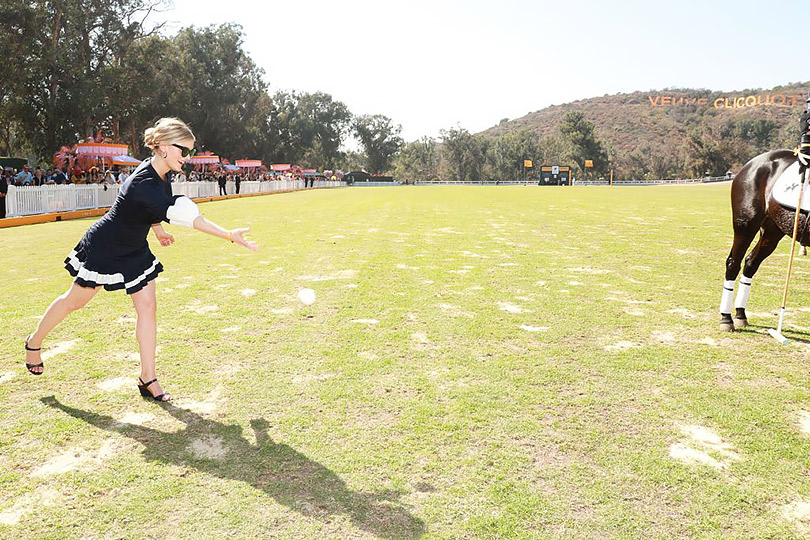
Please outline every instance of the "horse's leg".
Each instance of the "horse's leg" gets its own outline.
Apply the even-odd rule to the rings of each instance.
[[[748,323],[745,311],[749,297],[752,280],[760,265],[767,257],[771,255],[784,235],[784,233],[776,226],[774,222],[768,219],[763,224],[760,239],[746,259],[742,275],[740,278],[740,287],[735,300],[735,309],[734,324],[738,327],[743,327],[748,325]]]
[[[747,250],[759,229],[758,224],[753,222],[741,223],[734,227],[734,238],[732,247],[726,262],[725,277],[721,299],[720,308],[721,319],[720,324],[720,330],[730,332],[734,330],[734,324],[731,314],[731,310],[733,305],[735,281],[739,273],[742,262]],[[745,286],[741,282],[741,287]]]

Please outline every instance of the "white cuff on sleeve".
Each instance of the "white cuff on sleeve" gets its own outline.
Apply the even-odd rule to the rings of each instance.
[[[178,197],[174,204],[167,209],[167,217],[170,224],[177,225],[189,228],[193,228],[193,222],[200,214],[198,206],[189,198],[185,196]]]

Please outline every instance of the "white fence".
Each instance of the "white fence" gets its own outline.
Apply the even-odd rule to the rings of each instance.
[[[112,206],[120,187],[119,185],[94,185],[50,185],[33,187],[29,186],[10,186],[5,200],[7,217],[12,217],[57,212],[81,210]],[[249,181],[241,182],[240,193],[245,194],[295,190],[304,188],[304,180],[282,180],[278,181]],[[185,195],[193,198],[219,196],[219,188],[217,182],[181,182],[172,184],[172,192],[176,195]],[[335,181],[315,181],[313,187],[338,187],[344,183]],[[225,189],[230,194],[234,194],[235,186],[230,181]]]
[[[733,176],[722,176],[720,177],[706,177],[691,179],[635,180],[614,180],[613,186],[632,186],[655,185],[710,183],[727,181],[733,179]],[[503,186],[538,186],[538,181],[499,181],[493,180],[475,181],[431,180],[427,181],[418,181],[415,185],[472,185]],[[609,180],[577,180],[573,182],[573,186],[605,186],[610,185]],[[355,185],[360,185],[360,183],[355,183]]]

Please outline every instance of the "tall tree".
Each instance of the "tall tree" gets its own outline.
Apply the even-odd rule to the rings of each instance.
[[[160,0],[38,0],[30,2],[3,2],[0,6],[0,20],[4,21],[4,32],[0,33],[0,52],[6,62],[0,85],[13,90],[11,95],[4,97],[2,107],[9,121],[18,123],[26,132],[31,145],[42,159],[61,144],[74,142],[79,138],[89,135],[95,125],[102,120],[107,106],[107,97],[103,74],[115,64],[116,53],[126,48],[121,42],[136,40],[148,33],[144,26],[143,17],[162,4]]]
[[[483,172],[485,161],[485,143],[482,138],[474,136],[465,129],[460,127],[440,131],[442,141],[441,152],[446,178],[450,180],[460,180],[479,181],[483,179]]]
[[[524,173],[524,160],[531,160],[536,161],[540,159],[537,135],[530,129],[525,128],[517,131],[508,132],[494,139],[487,153],[487,160],[493,177],[502,180],[520,180]]]
[[[352,116],[346,105],[333,99],[331,95],[321,92],[312,93],[278,92],[274,98],[276,107],[272,122],[280,138],[281,159],[292,162],[299,162],[304,165],[316,167],[333,168],[342,160],[340,148],[346,136]]]
[[[435,179],[438,178],[439,156],[438,148],[435,139],[425,136],[420,139],[406,144],[402,148],[395,160],[395,175],[400,179],[408,181],[415,181]]]
[[[399,135],[401,131],[401,125],[394,125],[391,119],[383,115],[365,115],[356,118],[353,124],[353,129],[366,154],[367,162],[367,170],[373,174],[383,173],[389,169],[393,158],[404,142]]]
[[[242,47],[242,28],[232,23],[198,29],[194,27],[182,29],[173,40],[174,46],[172,53],[177,60],[178,71],[168,105],[191,125],[197,135],[200,146],[220,152],[227,152],[234,158],[246,157],[252,145],[246,126],[256,123],[257,105],[266,91],[266,85],[262,79],[264,73],[253,61]]]
[[[609,167],[607,152],[604,145],[595,137],[594,124],[584,118],[584,113],[577,111],[569,111],[563,117],[560,129],[560,135],[567,145],[569,158],[576,164],[580,171],[586,171],[585,160],[593,160],[593,172],[597,174],[607,174]]]

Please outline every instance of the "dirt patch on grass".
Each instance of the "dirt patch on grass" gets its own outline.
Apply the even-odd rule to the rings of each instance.
[[[627,341],[621,341],[604,347],[605,351],[610,352],[616,352],[625,350],[639,346],[639,344],[633,342]]]
[[[225,403],[227,399],[220,396],[222,392],[220,388],[215,388],[204,401],[180,400],[177,406],[201,414],[210,414],[216,411],[219,406]]]
[[[116,378],[110,379],[97,383],[96,386],[100,389],[107,392],[111,392],[123,389],[124,388],[130,389],[135,387],[136,383],[135,379],[124,377],[120,377]]]
[[[297,376],[293,377],[292,382],[295,384],[299,384],[311,382],[322,381],[330,379],[335,377],[339,375],[339,373],[324,373],[322,374],[314,374]]]
[[[228,451],[221,438],[211,435],[207,435],[199,439],[194,440],[188,445],[187,450],[195,459],[200,459],[219,460],[224,458]]]
[[[519,325],[519,328],[525,331],[533,333],[536,332],[541,332],[550,329],[550,327],[544,326]]]
[[[498,308],[503,311],[514,314],[518,314],[526,312],[523,308],[509,302],[499,301],[497,304]]]
[[[431,343],[427,336],[425,332],[414,332],[411,336],[415,344],[420,345],[428,345]]]
[[[57,342],[54,346],[48,348],[48,350],[43,352],[41,356],[42,360],[44,361],[66,352],[74,347],[80,340],[76,339],[76,340]]]
[[[796,526],[798,530],[804,533],[810,532],[810,504],[802,500],[799,500],[784,506],[782,509],[782,516],[787,520]]]
[[[799,416],[799,428],[801,433],[805,435],[810,435],[810,412],[806,411],[800,411]]]
[[[81,448],[75,447],[55,456],[33,471],[29,476],[38,478],[63,474],[81,468],[96,468],[116,453],[118,446],[114,439],[107,439],[99,450],[88,450]]]
[[[652,338],[656,341],[664,344],[671,345],[675,344],[676,340],[675,335],[671,332],[657,330],[652,332]]]
[[[690,465],[696,464],[707,465],[717,469],[726,469],[732,462],[742,459],[732,444],[725,441],[711,429],[698,425],[679,425],[680,432],[688,439],[670,446],[670,457]]]
[[[140,413],[133,411],[128,411],[122,416],[118,420],[119,423],[124,424],[139,425],[141,426],[154,419],[156,415],[149,413]]]
[[[8,526],[17,525],[25,515],[30,515],[36,519],[38,516],[38,511],[41,507],[54,506],[59,503],[62,497],[56,490],[46,487],[41,487],[32,493],[22,496],[9,508],[0,513],[0,524]]]
[[[235,333],[242,329],[241,328],[240,326],[232,326],[234,327],[230,327],[219,329],[223,333]]]

